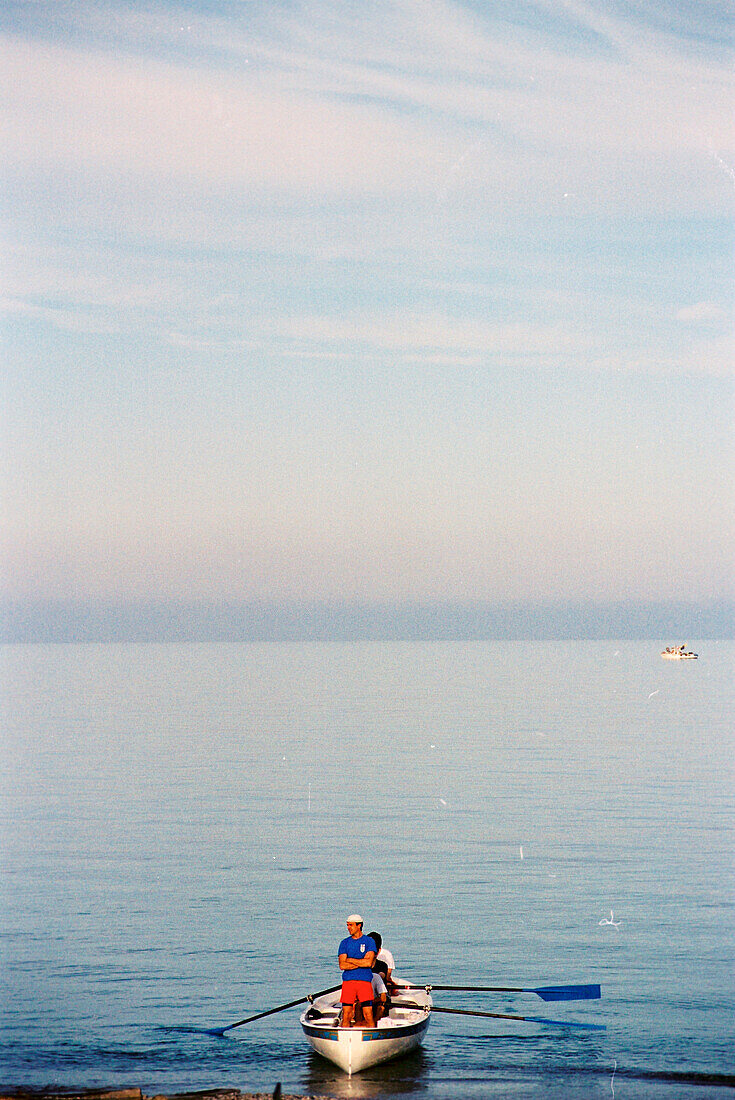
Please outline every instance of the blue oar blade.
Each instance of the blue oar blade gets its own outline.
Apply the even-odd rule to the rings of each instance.
[[[526,1016],[523,1018],[527,1021],[535,1022],[547,1025],[553,1025],[565,1027],[570,1027],[594,1030],[606,1030],[606,1025],[574,1021],[567,1021],[557,1020],[536,1016]]]
[[[585,985],[577,985],[555,986],[536,988],[532,991],[545,1001],[597,999],[601,998],[601,988],[599,984],[589,984]]]

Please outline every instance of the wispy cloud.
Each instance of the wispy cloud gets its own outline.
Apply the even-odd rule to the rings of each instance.
[[[725,536],[721,445],[732,350],[729,320],[732,178],[731,85],[724,5],[635,5],[622,0],[525,0],[501,6],[458,0],[267,2],[7,2],[2,11],[4,327],[8,332],[8,572],[17,591],[235,592],[288,594],[577,593],[684,590],[693,576],[702,593],[724,576]],[[687,460],[671,478],[672,447]]]
[[[451,353],[464,356],[479,355],[484,358],[497,354],[531,357],[555,355],[583,350],[584,339],[560,328],[511,324],[496,324],[439,314],[409,312],[400,314],[362,315],[342,318],[306,316],[281,321],[270,327],[273,333],[307,345],[317,344],[350,348],[354,353],[361,349],[393,353]]]
[[[8,40],[3,45],[7,118],[5,154],[18,170],[87,171],[96,179],[102,173],[120,173],[123,180],[140,175],[163,182],[164,197],[171,187],[170,177],[280,191],[308,188],[318,192],[392,190],[399,186],[410,191],[424,176],[427,163],[438,172],[437,152],[421,124],[384,114],[367,105],[308,100],[293,93],[269,90],[257,79],[202,73],[192,75],[159,63],[149,64]]]
[[[91,9],[99,24],[94,49],[9,35],[3,43],[7,129],[6,155],[16,163],[135,174],[183,177],[281,190],[307,187],[318,193],[435,191],[461,163],[464,187],[493,190],[495,202],[513,203],[514,194],[527,197],[526,177],[590,203],[592,191],[613,198],[642,175],[647,185],[636,196],[642,206],[673,197],[664,177],[670,171],[685,204],[698,176],[701,190],[709,165],[711,202],[721,181],[709,154],[711,147],[726,150],[731,139],[729,81],[725,65],[692,53],[671,57],[666,40],[649,30],[643,38],[623,22],[581,3],[558,11],[561,24],[571,15],[593,37],[597,48],[573,52],[563,37],[557,42],[522,35],[510,24],[483,19],[459,4],[405,1],[354,8],[330,4],[318,6],[309,20],[278,7],[239,23],[160,7],[142,15],[126,8]],[[120,57],[103,42],[128,45]]]
[[[0,313],[10,317],[18,317],[44,323],[54,328],[73,333],[92,333],[100,335],[110,335],[121,332],[120,326],[101,319],[91,310],[81,308],[78,301],[72,301],[68,307],[36,304],[29,301],[10,298],[0,298]]]
[[[684,324],[701,325],[720,325],[727,320],[728,314],[721,306],[713,302],[698,302],[692,305],[681,307],[676,314],[676,319]]]

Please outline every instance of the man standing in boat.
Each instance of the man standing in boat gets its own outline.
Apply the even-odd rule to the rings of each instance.
[[[358,914],[352,914],[347,919],[347,928],[349,935],[341,941],[338,951],[339,965],[342,972],[342,984],[341,1001],[343,1008],[342,1027],[352,1027],[356,1003],[361,1006],[366,1027],[374,1028],[373,1006],[372,968],[377,952],[375,942],[368,936],[363,935],[363,918]]]

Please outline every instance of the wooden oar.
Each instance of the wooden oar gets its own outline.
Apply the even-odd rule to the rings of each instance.
[[[522,1016],[472,1010],[454,1009],[433,1005],[430,1012],[509,1020],[523,1022],[533,1022],[559,1026],[574,1027],[593,1030],[606,1030],[606,1025],[595,1024],[573,1021],[562,1021],[536,1016]],[[393,1007],[418,1008],[425,1007],[413,1002],[404,1002],[392,1001]]]
[[[468,1009],[441,1009],[438,1004],[431,1004],[431,1012],[442,1012],[452,1016],[485,1016],[490,1020],[517,1020],[523,1023],[540,1024],[555,1024],[559,1027],[585,1027],[590,1031],[606,1031],[606,1024],[585,1024],[575,1020],[549,1020],[544,1016],[512,1016],[504,1012],[480,1012]],[[415,1001],[393,1001],[393,1009],[422,1009],[426,1006]]]
[[[230,1030],[298,1005],[305,1003],[310,1000],[341,989],[341,984],[308,995],[304,997],[256,1014],[243,1019],[223,1028],[217,1029],[208,1029],[207,1034],[218,1036],[223,1036]]]
[[[586,999],[599,999],[601,995],[601,988],[599,984],[590,984],[586,985],[572,985],[550,986],[533,988],[523,987],[490,987],[438,985],[429,985],[432,990],[471,992],[494,992],[531,993],[535,994],[545,1001],[581,1000]],[[422,989],[426,986],[409,986],[402,988]]]
[[[606,1030],[606,1025],[588,1023],[584,1022],[555,1020],[537,1016],[520,1016],[496,1013],[446,1008],[433,1006],[432,1011],[449,1014],[454,1014],[512,1020],[524,1022],[531,1022],[568,1027],[574,1027],[595,1030]]]

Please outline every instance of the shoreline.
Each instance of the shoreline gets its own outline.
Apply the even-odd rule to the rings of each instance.
[[[203,1090],[188,1092],[146,1094],[140,1088],[80,1089],[51,1087],[40,1089],[5,1087],[0,1088],[0,1100],[334,1100],[326,1095],[309,1095],[282,1093],[280,1083],[276,1083],[274,1090],[254,1093],[230,1088]]]

